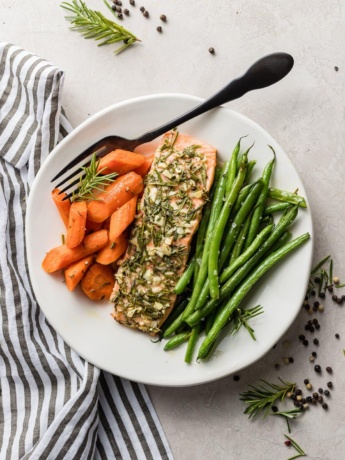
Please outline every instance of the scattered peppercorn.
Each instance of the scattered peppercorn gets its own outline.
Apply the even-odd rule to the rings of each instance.
[[[313,350],[312,355],[313,357],[317,357],[317,353],[314,351]]]
[[[163,29],[161,28],[163,27],[159,26],[155,29],[160,33],[161,33]]]
[[[335,301],[339,300],[338,299],[337,295],[333,294],[332,296],[332,300]]]
[[[276,370],[279,370],[280,369],[280,365],[276,363],[274,366]]]
[[[311,290],[311,293],[310,291],[311,296],[315,296],[316,295],[316,291],[315,290]]]
[[[130,13],[128,9],[124,9],[123,12],[125,15],[129,16]]]
[[[340,336],[337,332],[335,335],[336,340],[337,339],[341,338],[340,337]]]
[[[320,298],[324,299],[325,297],[325,293],[323,292],[322,291],[319,295]]]
[[[133,6],[135,6],[135,0],[129,0],[129,3]]]
[[[293,363],[294,362],[294,358],[292,357],[287,358],[289,359],[289,363]]]
[[[331,381],[327,383],[327,387],[329,388],[333,388],[333,384]]]
[[[122,12],[122,8],[120,6],[116,6],[116,10],[119,14],[120,13]]]
[[[303,344],[304,346],[308,346],[309,343],[308,340],[303,340]]]
[[[312,390],[313,386],[312,388],[312,384],[308,383],[306,386],[306,387],[308,390]]]
[[[145,7],[141,6],[140,9],[141,12],[143,13],[145,11]]]
[[[295,392],[296,395],[301,395],[302,394],[302,390],[300,389],[296,389]]]
[[[273,406],[271,407],[272,411],[273,412],[275,413],[278,412],[278,410],[277,406]]]
[[[338,66],[335,66],[334,69],[336,72],[339,70]]]
[[[164,22],[168,21],[167,20],[167,19],[166,15],[162,14],[160,17],[160,19]]]
[[[324,395],[328,397],[330,396],[330,394],[329,390],[326,389],[324,392]]]
[[[123,15],[120,11],[118,14],[117,12],[117,18],[119,19],[123,19]]]
[[[116,11],[117,6],[114,4],[112,6],[111,4],[111,9],[114,11]]]
[[[316,337],[313,341],[313,342],[315,345],[319,345],[319,341]]]
[[[297,401],[301,401],[301,403],[303,398],[302,395],[299,395],[296,397]]]
[[[323,403],[323,397],[320,395],[318,398],[318,402],[321,403]]]
[[[233,378],[235,382],[236,381],[239,381],[240,380],[240,376],[236,375],[235,374]]]
[[[296,395],[294,392],[291,396],[291,398],[293,401],[296,400]]]
[[[328,404],[327,403],[323,403],[322,406],[323,409],[327,410],[328,408]]]
[[[312,356],[309,357],[310,362],[314,362],[315,360],[316,359]]]
[[[320,365],[315,365],[314,368],[315,372],[320,373],[321,373],[322,370]]]
[[[210,54],[215,54],[215,49],[212,47],[210,47],[208,51],[209,51]]]
[[[316,324],[315,327],[316,330],[319,330],[320,328],[320,324]]]
[[[122,1],[121,0],[117,0],[115,3],[117,4],[115,5],[122,6]]]
[[[285,442],[284,440],[284,444],[287,446],[290,446],[291,445],[291,441],[290,440],[286,440]]]
[[[320,395],[316,392],[314,392],[313,395],[312,395],[315,400],[317,400],[319,396]]]
[[[319,284],[321,280],[320,277],[315,277],[314,280],[315,283]]]
[[[322,312],[324,311],[324,307],[321,303],[318,308],[319,311]]]
[[[143,13],[143,16],[147,18],[149,17],[149,13],[146,9]]]
[[[304,379],[304,383],[306,386],[309,382],[309,379]]]
[[[321,388],[318,389],[319,394],[323,394],[323,389]]]
[[[305,336],[304,335],[300,335],[299,338],[299,340],[303,341],[304,339],[305,341]]]
[[[329,365],[328,367],[327,365],[326,370],[328,373],[332,373],[333,371],[331,367]]]
[[[311,396],[307,396],[306,399],[307,402],[310,403],[312,402],[312,397]]]
[[[307,311],[310,310],[310,306],[307,302],[305,305],[304,303],[304,307]]]

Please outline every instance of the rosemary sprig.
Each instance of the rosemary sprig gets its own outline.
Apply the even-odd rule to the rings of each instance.
[[[84,177],[80,177],[78,188],[73,192],[72,196],[71,201],[82,201],[90,199],[96,199],[93,195],[93,190],[103,191],[103,188],[113,182],[118,175],[117,173],[112,173],[105,175],[101,175],[102,170],[97,171],[99,164],[100,160],[97,160],[96,155],[97,154],[93,154],[91,159],[90,166],[80,168],[84,171],[85,175]]]
[[[296,419],[303,411],[303,409],[299,408],[294,408],[294,409],[287,411],[283,411],[273,412],[268,415],[279,416],[285,418],[287,425],[289,433],[291,433],[290,425],[289,423],[289,419]]]
[[[229,334],[230,335],[235,335],[239,330],[242,326],[246,328],[253,340],[257,340],[254,334],[254,331],[248,323],[249,320],[263,313],[263,307],[259,305],[247,310],[239,308],[235,312],[233,320],[234,325]]]
[[[254,417],[262,413],[267,416],[274,402],[278,400],[283,401],[288,393],[293,392],[296,385],[295,383],[285,382],[279,378],[282,385],[271,383],[261,379],[264,385],[249,385],[249,390],[241,394],[240,400],[244,402],[247,406],[244,413],[249,415],[249,418]]]
[[[87,39],[91,38],[102,41],[97,45],[99,46],[116,43],[117,42],[124,42],[124,44],[115,50],[115,53],[119,53],[137,41],[141,41],[136,36],[115,22],[106,18],[101,12],[93,10],[87,7],[86,3],[81,0],[71,0],[71,3],[65,2],[61,2],[61,7],[74,14],[66,17],[73,25],[71,29],[79,32]],[[106,0],[103,1],[109,9],[113,12]]]
[[[294,456],[289,458],[288,460],[293,460],[300,457],[306,456],[306,454],[298,444],[292,438],[287,435],[283,435],[291,442],[291,444],[298,453],[298,454]]]

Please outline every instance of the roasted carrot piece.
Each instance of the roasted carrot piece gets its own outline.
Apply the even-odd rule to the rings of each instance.
[[[71,249],[64,245],[59,246],[52,249],[47,253],[42,263],[42,268],[48,273],[52,273],[60,269],[65,268],[77,261],[102,249],[108,243],[108,232],[102,229],[89,235],[84,238],[83,243],[76,247]]]
[[[88,269],[91,265],[95,255],[91,255],[76,262],[67,267],[64,273],[66,285],[69,291],[73,291],[77,286]]]
[[[73,248],[78,246],[83,240],[85,233],[85,229],[87,210],[87,206],[85,201],[77,201],[72,203],[70,209],[68,226],[67,228],[66,243],[69,248]]]
[[[132,222],[134,219],[136,214],[137,200],[137,195],[130,200],[113,213],[110,218],[109,237],[110,241],[115,241]]]
[[[128,233],[124,232],[115,239],[116,240],[109,241],[107,245],[97,253],[96,262],[104,265],[108,265],[116,261],[126,250],[128,245],[127,238],[127,234]]]
[[[133,172],[130,172],[117,178],[113,183],[106,187],[104,191],[97,196],[97,200],[93,200],[88,203],[87,208],[88,218],[95,222],[102,222],[110,216],[116,210],[136,195],[142,191],[143,187],[143,180],[141,176]]]
[[[145,161],[145,157],[141,154],[119,149],[117,149],[103,157],[100,161],[99,165],[97,170],[103,174],[107,174],[116,172],[119,174],[124,174],[133,170],[141,166]]]
[[[133,171],[142,176],[145,176],[148,172],[150,169],[154,159],[154,155],[150,155],[145,157],[145,160],[143,164]]]
[[[68,199],[67,199],[63,201],[64,197],[66,197],[66,193],[61,193],[60,195],[60,190],[55,188],[52,192],[52,197],[57,208],[64,223],[66,227],[68,227],[69,215],[71,204],[70,200]]]
[[[81,285],[83,292],[92,300],[98,300],[109,299],[114,285],[114,272],[110,266],[102,265],[95,262],[89,269],[83,278],[82,277]]]

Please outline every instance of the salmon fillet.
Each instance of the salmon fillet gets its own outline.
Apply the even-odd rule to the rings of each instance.
[[[140,202],[138,212],[132,230],[126,255],[115,276],[116,280],[111,299],[114,304],[113,318],[122,324],[154,335],[159,332],[162,325],[172,310],[177,296],[173,292],[175,285],[185,269],[190,249],[191,242],[200,222],[203,207],[208,198],[208,193],[213,182],[216,163],[216,149],[211,146],[192,137],[180,134],[174,130],[165,134],[156,152],[150,172],[146,177],[144,193]]]

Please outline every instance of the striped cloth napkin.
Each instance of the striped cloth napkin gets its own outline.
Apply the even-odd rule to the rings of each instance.
[[[61,98],[64,76],[62,71],[45,60],[32,55],[17,46],[0,43],[0,272],[0,297],[1,301],[0,332],[0,367],[1,389],[0,422],[0,459],[7,459],[114,459],[173,459],[170,448],[144,386],[101,371],[78,356],[50,326],[35,300],[28,275],[24,236],[24,222],[27,197],[36,173],[51,150],[71,129],[61,107]]]

